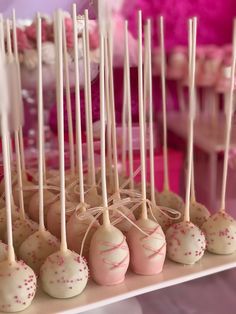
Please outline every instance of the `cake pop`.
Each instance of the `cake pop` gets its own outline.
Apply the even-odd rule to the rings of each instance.
[[[44,172],[43,170],[44,166],[43,127],[43,104],[42,81],[42,59],[41,42],[42,44],[41,35],[41,19],[38,13],[37,18],[37,37],[38,65],[38,129],[38,144],[39,149],[38,153],[39,163],[38,167],[39,179],[39,192],[38,196],[39,210],[39,229],[35,233],[30,236],[23,242],[19,248],[19,256],[28,264],[33,268],[36,274],[38,274],[41,266],[47,257],[54,252],[58,250],[59,246],[59,241],[50,232],[45,229],[44,220],[44,198],[43,183],[44,179],[43,176]]]
[[[55,32],[57,37],[56,46],[58,53],[58,63],[55,64],[58,66],[58,75],[59,77],[57,82],[58,102],[58,127],[59,133],[58,137],[59,143],[60,169],[60,179],[61,223],[61,243],[60,250],[48,256],[46,260],[41,267],[40,274],[42,289],[51,296],[57,298],[71,298],[81,293],[84,289],[87,283],[88,277],[88,268],[83,258],[75,252],[70,251],[67,247],[66,233],[65,192],[65,172],[64,149],[64,125],[63,102],[63,62],[62,39],[62,22],[61,11],[57,11],[56,27]],[[76,8],[74,4],[73,9],[73,18],[76,18]]]
[[[166,105],[166,93],[165,70],[165,52],[164,47],[161,51],[162,62],[161,63],[161,85],[162,97],[163,131],[163,143],[164,165],[164,188],[162,192],[158,193],[156,201],[159,206],[163,206],[174,209],[178,211],[182,214],[183,212],[184,203],[181,197],[172,191],[170,190],[169,183],[168,159],[167,140],[167,128]]]
[[[86,208],[84,190],[83,158],[82,157],[82,144],[81,123],[80,94],[79,85],[79,71],[77,53],[78,50],[76,36],[76,19],[74,19],[74,36],[75,69],[75,75],[76,87],[75,91],[76,95],[76,114],[77,136],[77,166],[79,174],[80,204],[78,208],[70,218],[67,223],[67,233],[68,247],[78,253],[80,253],[81,249],[82,241],[90,223],[94,221],[93,225],[89,232],[85,242],[83,254],[87,259],[88,255],[91,238],[99,224],[95,221],[93,215],[87,214],[85,219],[82,219],[82,214],[86,212]],[[85,11],[85,28],[82,35],[83,37],[84,54],[84,58],[87,58],[87,52],[86,54],[85,44],[86,38],[85,33],[87,29],[87,11]],[[86,65],[86,61],[84,61],[85,69],[85,77],[88,78],[86,73],[88,70]],[[86,87],[85,92],[87,95],[88,87]],[[86,79],[85,86],[87,86],[88,83]]]
[[[106,181],[106,168],[105,145],[105,109],[104,86],[104,37],[106,17],[103,12],[100,4],[99,8],[100,40],[100,110],[101,132],[101,162],[103,209],[103,224],[98,227],[91,240],[89,255],[89,263],[91,275],[95,282],[101,285],[114,285],[123,282],[129,263],[129,250],[124,236],[120,230],[111,225],[108,209]]]
[[[114,96],[114,92],[113,69],[113,61],[112,36],[111,32],[108,32],[108,39],[105,43],[104,50],[105,48],[105,76],[108,76],[108,86],[105,87],[109,95],[108,99],[110,110],[111,128],[113,156],[114,170],[113,169],[114,185],[113,204],[121,200],[120,187],[118,169],[118,161],[117,144],[116,137],[117,139],[116,130],[115,103]],[[128,221],[121,216],[118,211],[114,211],[113,215],[110,216],[112,224],[116,226],[120,231],[127,233],[132,226],[129,221]],[[128,217],[131,221],[135,221],[134,215],[130,209],[126,206],[122,205],[123,206],[117,206],[117,209]],[[108,117],[109,120],[109,114]]]
[[[184,264],[193,264],[199,260],[200,260],[204,253],[206,245],[205,237],[202,231],[190,221],[190,194],[191,182],[192,166],[193,144],[193,133],[194,111],[194,93],[195,71],[196,38],[196,18],[194,18],[189,20],[189,44],[191,48],[189,59],[190,65],[189,69],[190,91],[189,93],[190,97],[189,122],[188,160],[187,182],[186,193],[186,201],[183,221],[174,224],[166,231],[167,251],[167,256],[173,261]],[[161,22],[161,37],[163,43],[163,25]]]
[[[11,197],[11,170],[9,154],[9,138],[10,140],[8,122],[10,109],[9,106],[9,92],[5,69],[5,61],[2,46],[1,44],[0,51],[0,66],[2,78],[1,87],[1,94],[2,100],[0,109],[2,144],[5,188],[6,206],[8,251],[7,252],[7,259],[0,263],[0,310],[6,312],[15,312],[24,310],[30,305],[34,297],[36,289],[36,277],[32,269],[21,261],[16,261],[13,244],[12,231],[11,206],[12,206]],[[1,32],[1,36],[3,36],[3,32]]]
[[[8,248],[6,244],[0,240],[0,262],[1,262],[7,259],[7,256]]]
[[[140,218],[136,221],[136,225],[148,235],[144,236],[140,231],[133,227],[127,232],[127,240],[130,250],[130,260],[131,268],[135,273],[143,275],[153,275],[161,272],[163,267],[166,251],[166,244],[165,237],[160,225],[148,218],[147,212],[146,195],[146,176],[144,131],[145,132],[143,108],[143,92],[142,69],[142,22],[141,10],[138,13],[138,57],[138,80],[139,102],[139,114],[140,136],[141,171],[142,195],[142,210]],[[153,105],[151,96],[152,90],[150,77],[151,75],[151,24],[149,19],[147,22],[147,31],[148,39],[147,37],[148,53],[149,75],[148,79],[149,87],[149,105]],[[126,24],[126,33],[127,31],[127,22]]]
[[[102,199],[97,190],[95,170],[94,149],[93,129],[92,108],[91,85],[91,64],[90,60],[89,37],[88,30],[85,35],[86,35],[85,41],[86,47],[85,46],[86,55],[85,59],[87,71],[85,71],[85,82],[88,82],[85,85],[85,96],[86,94],[85,100],[86,130],[87,153],[88,171],[88,185],[90,186],[89,190],[85,194],[85,202],[91,206],[89,207],[95,207],[101,205]],[[78,130],[77,133],[78,135]]]
[[[12,126],[14,129],[14,138],[16,158],[17,178],[18,197],[17,198],[19,205],[19,218],[13,221],[12,226],[13,243],[16,254],[18,254],[18,249],[21,243],[29,236],[34,233],[37,229],[37,224],[25,216],[22,176],[23,170],[22,172],[21,165],[22,165],[20,151],[20,140],[19,131],[22,126],[22,119],[20,118],[22,115],[22,107],[21,94],[19,90],[20,85],[18,81],[19,78],[16,74],[12,80],[13,87],[16,92],[12,98],[11,96],[11,105],[12,103],[14,113],[12,119]],[[10,29],[7,20],[7,38],[8,56],[9,62],[13,62],[17,66],[19,61],[18,56],[18,50],[17,43],[15,11],[13,9],[13,38],[14,56],[13,56],[10,37]],[[5,234],[4,240],[7,241],[7,231]],[[14,116],[15,112],[19,117]],[[14,108],[19,107],[16,109]]]
[[[210,216],[206,222],[202,225],[202,229],[205,233],[207,241],[207,251],[217,254],[233,254],[236,250],[236,220],[227,213],[225,208],[227,176],[228,172],[228,162],[230,142],[230,137],[232,124],[233,108],[233,103],[235,73],[236,57],[236,20],[234,20],[233,29],[233,48],[231,69],[230,82],[230,90],[228,104],[226,114],[226,127],[224,156],[223,173],[220,210]]]

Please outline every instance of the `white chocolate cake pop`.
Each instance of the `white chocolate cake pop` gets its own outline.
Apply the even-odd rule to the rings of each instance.
[[[182,214],[183,214],[184,207],[184,203],[181,197],[175,193],[171,191],[166,189],[159,193],[158,194],[156,200],[157,204],[160,206],[162,206],[174,209],[178,211]]]
[[[56,252],[49,256],[47,258],[40,270],[40,274],[42,289],[51,296],[57,298],[70,298],[80,294],[83,291],[87,284],[88,278],[88,268],[85,260],[76,253],[68,250],[66,253]]]
[[[168,229],[166,233],[167,248],[167,256],[172,260],[179,263],[186,264],[193,264],[199,260],[203,256],[206,246],[206,242],[205,237],[202,231],[192,223],[188,221],[184,221],[173,225]]]
[[[230,144],[230,140],[232,124],[232,119],[234,112],[234,102],[235,78],[236,54],[236,21],[234,18],[233,31],[233,45],[232,60],[230,78],[230,89],[228,101],[227,105],[226,118],[225,148],[224,152],[223,175],[222,182],[221,201],[220,210],[216,213],[210,216],[206,222],[202,225],[202,229],[203,229],[206,235],[207,243],[207,251],[217,254],[233,254],[236,250],[236,222],[234,218],[227,214],[225,210],[226,206],[226,189],[228,169],[229,154]]]
[[[212,253],[219,254],[233,254],[236,250],[236,221],[230,215],[225,212],[218,211],[218,212],[210,216],[206,222],[202,225],[202,229],[205,234],[207,243],[207,250]]]
[[[59,239],[60,237],[61,224],[60,219],[60,200],[58,200],[52,204],[49,208],[47,212],[47,229],[55,236]],[[76,208],[77,204],[69,201],[66,201],[66,220],[68,221],[72,215]]]
[[[102,203],[102,197],[97,193],[97,189],[95,190],[93,188],[89,189],[89,190],[85,192],[85,203],[89,205],[89,207],[93,208],[94,207],[100,206]]]
[[[6,208],[2,208],[0,211],[0,239],[4,240],[4,236],[6,229]],[[20,217],[19,208],[18,208],[13,205],[12,215],[12,219],[13,221],[19,218]]]
[[[2,102],[0,110],[2,142],[4,172],[6,207],[6,217],[8,250],[7,251],[8,255],[7,260],[0,262],[0,310],[6,312],[12,312],[21,311],[27,308],[31,303],[34,297],[36,289],[36,277],[32,269],[26,265],[21,261],[16,262],[15,257],[12,235],[12,212],[11,207],[14,206],[12,202],[11,169],[11,164],[9,156],[9,150],[10,136],[8,123],[10,110],[9,91],[7,83],[6,63],[3,54],[2,44],[0,50],[0,68],[2,77],[1,92]],[[9,20],[7,20],[7,24],[8,44],[10,41],[10,33]],[[3,34],[2,29],[2,22],[1,25],[1,35]],[[1,36],[0,40],[2,40]],[[13,16],[14,18],[14,11]]]
[[[29,188],[34,186],[33,182],[30,181],[23,176],[22,179],[23,192],[24,198],[24,205],[26,209],[27,210],[29,206],[30,201],[35,192],[35,190],[24,190],[24,186],[25,187]],[[17,185],[14,185],[13,190],[13,195],[14,201],[17,206],[20,206],[19,193],[18,189],[19,189]]]
[[[191,222],[200,228],[202,228],[201,227],[205,221],[206,222],[210,215],[209,211],[208,210],[204,205],[200,203],[195,201],[196,202],[191,202],[190,209],[190,218]]]
[[[32,197],[31,197],[28,208],[28,214],[30,218],[36,222],[39,222],[39,195],[38,190],[37,193],[36,191]],[[48,210],[51,205],[55,200],[57,196],[48,190],[44,190],[44,196],[43,194],[44,200],[44,214],[45,218],[46,218]]]
[[[190,90],[189,93],[190,98],[189,105],[190,103],[189,116],[189,130],[188,153],[187,159],[188,163],[186,191],[186,202],[183,221],[172,225],[166,232],[167,250],[167,256],[173,261],[184,264],[193,264],[202,258],[206,247],[206,240],[202,231],[190,221],[190,202],[191,180],[193,161],[193,136],[194,114],[194,102],[195,93],[194,89],[195,81],[195,66],[196,44],[196,25],[197,21],[195,17],[189,20],[189,45],[190,49],[189,58],[189,78],[190,82],[189,86]]]
[[[59,247],[59,243],[58,239],[47,231],[43,231],[39,230],[30,236],[20,245],[19,250],[19,257],[23,260],[34,270],[37,275],[41,266],[47,257],[48,256],[52,253],[56,252],[57,251]]]
[[[38,230],[38,224],[35,222],[27,218],[24,219],[20,218],[13,221],[12,226],[13,240],[14,248],[17,256],[18,254],[18,250],[21,244],[31,235]],[[4,239],[7,240],[7,233],[5,233]]]
[[[8,260],[0,263],[0,310],[3,312],[16,312],[25,310],[31,303],[35,295],[36,289],[36,277],[32,269],[28,266],[22,261],[9,262]]]
[[[88,268],[83,258],[75,252],[68,250],[67,245],[66,234],[65,199],[65,181],[64,148],[64,131],[63,98],[63,72],[62,49],[62,24],[61,11],[57,11],[57,17],[54,30],[55,34],[55,37],[58,37],[56,41],[56,46],[58,53],[58,73],[59,77],[57,85],[58,99],[58,125],[59,133],[58,137],[59,141],[60,169],[60,182],[61,232],[61,244],[60,251],[56,252],[48,257],[40,269],[40,276],[43,290],[51,296],[57,298],[70,298],[79,294],[84,290],[88,280]],[[73,4],[73,25],[75,25],[76,19],[76,6]],[[74,32],[74,37],[78,33]],[[63,23],[63,29],[65,26]]]
[[[0,262],[1,262],[7,259],[7,251],[8,247],[7,249],[7,244],[6,244],[0,240]]]

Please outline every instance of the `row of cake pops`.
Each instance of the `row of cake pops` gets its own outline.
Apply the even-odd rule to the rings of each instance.
[[[88,270],[81,254],[87,254],[92,278],[99,284],[112,285],[123,281],[130,261],[132,270],[139,274],[155,274],[161,271],[165,259],[166,243],[168,256],[175,261],[188,264],[192,264],[201,258],[205,249],[205,237],[199,228],[190,222],[189,211],[192,159],[194,87],[194,75],[196,40],[196,19],[190,22],[190,57],[190,121],[187,189],[186,194],[186,203],[184,211],[184,221],[171,226],[166,233],[166,240],[160,225],[154,220],[148,218],[148,207],[152,216],[165,216],[166,212],[155,204],[155,191],[152,183],[152,202],[146,201],[145,156],[145,134],[142,59],[142,34],[141,11],[139,15],[139,97],[141,172],[141,195],[132,189],[128,190],[120,190],[117,168],[116,137],[112,67],[112,34],[101,31],[100,38],[100,90],[101,112],[101,188],[102,196],[93,209],[88,209],[84,199],[83,168],[81,136],[80,99],[78,84],[76,89],[77,163],[79,182],[79,192],[80,202],[78,208],[72,215],[75,223],[73,242],[80,245],[76,249],[80,254],[71,251],[67,248],[66,227],[68,232],[73,229],[66,225],[66,205],[64,157],[63,79],[63,25],[59,11],[56,18],[55,27],[57,51],[57,65],[58,129],[60,164],[59,178],[60,188],[60,200],[55,208],[60,214],[60,231],[61,241],[59,253],[59,241],[45,229],[44,220],[44,158],[43,146],[42,80],[40,48],[41,42],[40,17],[38,17],[38,45],[39,63],[38,96],[39,158],[38,181],[39,190],[38,199],[35,203],[35,211],[39,206],[39,225],[36,232],[23,240],[19,247],[19,256],[40,275],[42,287],[48,294],[55,297],[64,298],[79,294],[85,287],[88,275]],[[211,216],[204,225],[206,236],[213,237],[208,249],[216,253],[223,254],[235,252],[235,221],[225,213],[221,213],[216,218]],[[105,105],[109,101],[110,107],[111,131],[114,164],[115,192],[111,198],[107,198],[107,185],[105,143]],[[150,21],[146,25],[146,42],[145,49],[147,61],[147,85],[150,114],[152,118],[151,42]],[[161,43],[163,58],[163,95],[165,91],[163,18],[160,19]],[[129,82],[128,45],[126,41],[125,67],[127,83]],[[136,222],[132,212],[135,207],[141,207],[141,212]],[[94,197],[91,191],[99,197],[96,185],[96,176],[94,176],[95,183],[90,190],[92,201]],[[21,226],[28,225],[29,219],[25,216],[17,219]],[[85,49],[85,66],[88,77],[89,56]],[[7,218],[8,246],[11,232],[11,221]],[[6,165],[5,182],[8,178],[8,188],[11,189],[8,171],[10,167]],[[125,233],[127,240],[121,231],[111,224],[112,216],[115,220],[113,224],[118,220],[117,226]],[[17,160],[20,165],[19,141],[17,142]],[[89,78],[86,87],[86,97],[89,102]],[[21,181],[21,170],[18,166],[17,180]],[[79,75],[75,57],[76,77],[79,84]],[[24,203],[22,190],[20,187],[19,192],[21,203]],[[84,47],[86,47],[86,26],[83,35]],[[4,295],[1,291],[2,306],[6,306]],[[12,193],[6,189],[5,196],[10,199]],[[103,218],[101,224],[95,220],[100,214]],[[229,231],[224,234],[224,229],[227,222]],[[153,136],[151,127],[151,146],[153,149]],[[73,20],[76,21],[76,12],[74,7]],[[224,246],[226,235],[229,246]],[[17,306],[24,308],[22,303],[16,302]],[[230,119],[228,119],[229,128],[227,134],[230,134]],[[130,99],[127,108],[130,113]],[[226,183],[226,175],[224,175],[224,187]],[[127,22],[125,39],[127,40]],[[75,56],[77,49],[75,40]],[[133,172],[130,177],[132,183]],[[22,181],[18,184],[22,188]],[[7,206],[9,212],[10,201]],[[14,238],[19,239],[21,234]],[[88,130],[90,138],[92,133]],[[56,189],[54,184],[51,189]],[[69,268],[74,270],[69,273]],[[10,295],[15,295],[13,290]],[[127,197],[123,198],[126,193]]]

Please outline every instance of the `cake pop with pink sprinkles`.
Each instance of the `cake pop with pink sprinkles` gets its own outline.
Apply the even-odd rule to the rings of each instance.
[[[70,298],[80,294],[86,286],[88,278],[88,267],[83,257],[67,248],[66,231],[65,194],[65,172],[64,149],[64,125],[63,102],[63,67],[62,36],[62,20],[61,11],[57,11],[55,25],[55,35],[58,37],[56,42],[58,53],[58,58],[57,62],[58,70],[58,82],[57,87],[58,95],[58,127],[59,133],[58,137],[59,143],[60,169],[60,197],[61,205],[60,203],[61,211],[61,243],[60,250],[47,257],[40,270],[40,276],[42,288],[46,293],[55,298]],[[73,5],[73,21],[75,26],[76,20],[76,5]]]
[[[168,258],[176,262],[184,264],[194,264],[203,257],[206,245],[205,237],[202,231],[190,221],[190,195],[191,183],[193,146],[193,134],[194,112],[194,97],[195,75],[195,65],[196,43],[196,26],[197,20],[194,18],[189,20],[189,36],[190,54],[189,59],[190,65],[189,69],[190,91],[189,127],[188,155],[187,157],[188,163],[186,194],[186,201],[183,221],[174,224],[166,231],[167,249],[167,254]]]

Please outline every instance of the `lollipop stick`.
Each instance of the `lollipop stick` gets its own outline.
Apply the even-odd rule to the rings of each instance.
[[[108,42],[107,40],[108,46],[108,58],[109,78],[109,87],[110,95],[109,99],[111,115],[112,127],[112,139],[113,155],[114,165],[115,185],[115,192],[120,199],[119,186],[118,163],[117,150],[117,141],[116,126],[115,109],[114,88],[113,67],[113,52],[112,33],[111,28],[109,28],[108,33]]]
[[[193,130],[194,116],[195,94],[195,73],[196,39],[196,25],[197,21],[196,18],[194,18],[189,20],[189,37],[190,41],[189,44],[191,48],[191,50],[190,48],[191,53],[189,57],[191,66],[190,67],[189,79],[190,96],[189,123],[189,130],[188,153],[187,160],[188,162],[187,180],[186,193],[185,208],[184,217],[184,221],[190,221],[190,197],[191,181],[193,153]]]
[[[87,71],[87,78],[88,98],[88,106],[87,110],[88,120],[88,125],[89,137],[86,139],[89,139],[89,153],[90,155],[89,160],[90,164],[88,164],[90,169],[90,176],[91,174],[90,182],[95,188],[96,184],[95,169],[94,150],[93,130],[92,111],[92,106],[91,85],[91,79],[90,58],[89,38],[88,25],[88,10],[85,10],[85,33],[86,53],[86,57],[85,59]]]
[[[8,114],[10,109],[9,106],[9,93],[7,79],[7,75],[5,65],[5,58],[4,53],[2,49],[0,49],[0,67],[2,80],[0,88],[1,88],[1,102],[0,111],[1,127],[2,141],[3,163],[4,172],[5,194],[6,207],[7,229],[8,256],[8,262],[15,262],[15,257],[13,244],[12,229],[12,218],[11,213],[12,215],[11,206],[12,208],[11,199],[12,192],[11,179],[11,167],[9,147],[10,139],[9,133],[8,118]]]
[[[232,61],[231,70],[230,89],[226,114],[226,122],[225,147],[224,156],[223,173],[222,186],[220,211],[225,211],[226,188],[228,169],[228,162],[230,143],[230,139],[232,123],[233,107],[234,86],[235,82],[235,77],[236,55],[236,19],[234,19],[233,30],[233,44]]]
[[[106,121],[107,129],[106,127],[107,143],[107,165],[109,177],[110,185],[114,184],[113,183],[112,164],[112,132],[111,113],[110,103],[109,96],[110,98],[109,91],[109,82],[110,76],[109,78],[108,59],[108,47],[107,40],[105,40],[104,44],[104,48],[105,60],[108,62],[105,62],[105,89],[106,109]]]
[[[122,160],[122,176],[125,177],[126,175],[126,158],[127,154],[126,150],[127,146],[127,138],[126,140],[127,134],[127,121],[126,121],[128,96],[127,95],[128,91],[127,90],[127,79],[125,65],[124,63],[123,83],[123,97],[122,116],[122,152],[121,156]]]
[[[74,146],[74,139],[73,128],[72,113],[71,104],[70,85],[69,70],[68,59],[67,48],[66,35],[65,24],[65,20],[63,20],[63,52],[64,60],[65,80],[66,100],[67,110],[68,128],[69,142],[70,162],[70,170],[72,175],[76,174],[75,173],[75,165]]]
[[[37,84],[38,92],[38,160],[39,164],[38,165],[39,187],[39,230],[43,231],[45,230],[44,217],[44,190],[43,192],[44,178],[43,174],[44,172],[44,163],[43,130],[43,101],[42,78],[42,33],[41,18],[38,12],[37,17],[37,42],[38,64],[38,80]]]
[[[128,35],[128,21],[125,21],[125,56],[124,69],[125,77],[124,82],[125,80],[124,89],[124,93],[127,92],[127,101],[128,121],[128,141],[129,161],[129,168],[130,188],[134,189],[133,167],[133,148],[132,127],[132,121],[131,100],[130,79],[130,67],[129,56]]]
[[[146,199],[146,176],[145,155],[145,142],[144,138],[145,134],[144,126],[143,101],[143,72],[142,65],[143,67],[142,52],[142,14],[140,10],[138,13],[138,87],[139,113],[139,117],[140,139],[140,144],[141,166],[141,186],[143,202],[142,205],[142,211],[141,216],[143,219],[147,219],[147,211],[145,199]]]
[[[76,4],[73,4],[73,26],[74,44],[75,66],[75,95],[76,117],[76,132],[77,154],[77,164],[79,173],[80,187],[80,199],[81,203],[84,203],[84,187],[83,168],[82,145],[81,124],[81,117],[80,96],[80,90],[79,86],[80,82],[79,73],[78,53],[78,49],[77,32],[76,33],[77,26],[77,15]]]
[[[146,28],[147,32],[147,39],[145,48],[147,56],[147,84],[149,100],[149,125],[150,147],[150,151],[149,149],[150,157],[150,170],[151,192],[151,200],[154,206],[155,204],[156,206],[155,193],[155,176],[154,155],[154,150],[153,129],[153,108],[152,87],[152,69],[151,48],[151,21],[149,20],[148,19]]]
[[[20,210],[21,218],[24,219],[25,219],[24,201],[23,194],[22,176],[21,163],[20,154],[19,139],[19,135],[17,131],[14,132],[14,137],[16,153],[16,159],[17,171],[18,189],[19,189],[18,194],[19,202],[20,206]]]
[[[59,152],[60,174],[60,197],[61,219],[61,244],[60,248],[62,252],[67,252],[66,229],[66,225],[65,194],[65,172],[64,149],[64,122],[63,99],[63,54],[62,31],[62,19],[61,12],[57,10],[57,21],[56,34],[58,38],[57,41],[58,47],[57,45],[58,57],[57,63],[58,69],[58,79],[57,83],[58,97],[58,118],[59,116],[58,123],[59,121],[58,130]]]
[[[106,175],[106,165],[105,144],[105,105],[104,84],[104,37],[102,33],[100,33],[100,110],[101,132],[101,168],[102,190],[102,196],[104,209],[103,214],[103,224],[106,226],[110,225],[109,213],[107,207],[108,207],[107,196]]]
[[[163,16],[161,16],[159,20],[160,36],[160,41],[161,61],[161,80],[162,100],[163,121],[163,144],[164,164],[164,190],[169,190],[169,180],[168,161],[167,138],[167,127],[166,106],[166,94],[165,69],[165,62],[166,64],[165,58],[165,54],[164,35]]]

